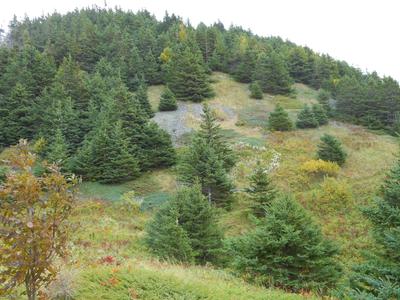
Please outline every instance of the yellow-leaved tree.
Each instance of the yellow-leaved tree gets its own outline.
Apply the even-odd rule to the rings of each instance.
[[[8,162],[10,170],[5,181],[0,187],[0,295],[6,295],[21,285],[25,285],[26,295],[29,300],[36,299],[39,289],[49,283],[56,277],[57,270],[53,263],[57,257],[65,257],[70,226],[68,219],[74,206],[75,200],[74,186],[76,182],[76,178],[65,178],[56,165],[43,165],[42,175],[35,175],[35,171],[40,165],[34,154],[30,152],[27,141],[22,140],[13,150]]]

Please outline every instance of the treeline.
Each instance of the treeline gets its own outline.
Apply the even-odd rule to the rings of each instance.
[[[14,20],[10,23],[9,32],[0,49],[0,93],[2,128],[0,135],[0,145],[7,146],[16,143],[19,138],[37,138],[43,135],[54,138],[55,134],[46,132],[43,118],[48,116],[44,109],[50,109],[49,101],[55,101],[54,93],[58,94],[60,110],[71,119],[78,118],[79,122],[69,120],[74,126],[61,131],[72,154],[81,147],[87,135],[95,127],[91,120],[99,121],[94,111],[101,111],[106,98],[112,98],[123,90],[130,95],[135,94],[136,102],[140,102],[140,109],[132,102],[133,109],[139,109],[141,118],[150,118],[153,113],[146,97],[146,85],[166,83],[177,100],[200,101],[213,95],[209,75],[211,71],[222,71],[230,74],[238,81],[252,84],[259,90],[274,94],[293,94],[292,83],[297,82],[306,84],[321,90],[323,104],[331,109],[330,115],[375,129],[385,129],[391,132],[398,131],[398,115],[400,99],[400,89],[398,83],[390,78],[379,78],[376,73],[365,74],[344,62],[335,60],[327,55],[321,55],[306,47],[301,47],[277,37],[259,37],[239,27],[225,28],[221,22],[208,26],[201,23],[196,28],[174,15],[166,14],[163,20],[159,21],[147,11],[127,12],[118,9],[108,10],[95,7],[75,11],[62,15],[55,13],[35,19]],[[146,142],[135,142],[140,149]]]

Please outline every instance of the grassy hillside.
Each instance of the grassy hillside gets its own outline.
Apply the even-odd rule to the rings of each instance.
[[[236,201],[231,212],[220,212],[221,225],[225,228],[227,235],[236,235],[244,232],[252,226],[248,216],[248,203],[244,194],[240,190],[248,185],[248,177],[258,159],[267,165],[275,158],[279,166],[273,171],[273,180],[282,191],[289,191],[296,195],[298,201],[312,213],[321,225],[325,234],[340,243],[343,249],[342,258],[345,268],[358,260],[362,249],[373,247],[373,243],[367,233],[368,225],[358,209],[370,201],[370,197],[375,193],[386,170],[391,166],[397,151],[396,141],[392,137],[375,134],[359,127],[335,122],[317,129],[299,130],[283,133],[279,132],[271,133],[265,129],[267,115],[278,102],[287,108],[293,118],[304,103],[314,103],[317,92],[303,85],[295,85],[297,98],[265,95],[263,100],[250,100],[247,85],[234,82],[227,74],[217,73],[213,75],[216,97],[208,101],[216,111],[226,136],[231,142],[240,160],[232,173],[239,191],[235,194]],[[96,183],[83,183],[80,188],[82,200],[73,218],[76,229],[73,235],[72,260],[65,265],[61,280],[74,291],[76,299],[299,299],[304,296],[287,294],[276,290],[268,290],[247,284],[233,277],[228,272],[205,267],[184,266],[158,262],[148,254],[141,241],[145,224],[152,214],[151,208],[167,200],[177,187],[174,168],[150,172],[138,179],[121,185],[103,185]],[[315,157],[316,146],[322,133],[331,133],[340,139],[349,155],[348,160],[335,179],[311,177],[301,171],[301,164]],[[124,194],[132,189],[142,201],[142,212],[119,199]],[[156,109],[163,86],[154,86],[149,89],[151,103]],[[189,112],[181,122],[186,126],[197,128],[199,116]],[[340,186],[340,192],[333,202],[330,196],[331,188]],[[63,288],[55,284],[52,289],[56,291]]]

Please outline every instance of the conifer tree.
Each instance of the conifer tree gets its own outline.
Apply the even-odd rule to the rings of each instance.
[[[85,178],[98,181],[102,183],[117,183],[131,180],[139,175],[139,168],[137,158],[131,155],[128,150],[127,140],[124,134],[120,120],[116,123],[106,114],[101,121],[98,128],[90,135],[90,140],[88,140],[80,150],[74,163],[74,170],[78,173],[82,174]]]
[[[252,82],[249,86],[250,94],[251,92],[250,97],[254,99],[262,99],[263,97],[263,93],[260,84],[256,81],[254,82]]]
[[[172,92],[167,86],[161,96],[159,106],[159,110],[162,111],[172,111],[177,110],[178,107],[177,102],[175,96]]]
[[[308,105],[305,105],[298,115],[297,118],[296,124],[297,128],[315,128],[319,126],[318,120],[316,118],[313,112]]]
[[[329,92],[323,89],[320,89],[317,96],[318,102],[323,106],[329,117],[331,114],[331,108],[329,102],[329,101],[331,97]]]
[[[345,151],[343,149],[341,144],[339,140],[338,140],[333,136],[331,135],[325,134],[321,137],[321,141],[318,147],[317,155],[319,159],[321,159],[325,161],[329,161],[338,163],[339,165],[343,165],[345,162],[347,155]]]
[[[353,299],[396,299],[400,298],[400,258],[399,254],[400,236],[400,159],[387,175],[381,188],[381,197],[376,198],[373,204],[363,210],[366,216],[373,226],[372,233],[377,243],[380,247],[380,251],[375,251],[367,256],[364,262],[355,266],[353,272],[350,277],[350,290],[347,296]]]
[[[194,255],[188,235],[179,223],[179,211],[176,203],[169,201],[162,206],[157,212],[154,217],[147,226],[145,241],[150,251],[160,258],[165,260],[191,263],[194,262]]]
[[[135,95],[140,104],[143,111],[147,116],[148,118],[152,118],[154,116],[154,112],[152,110],[148,97],[147,92],[147,88],[146,84],[142,81],[138,87]]]
[[[176,47],[169,61],[165,64],[166,78],[167,85],[175,95],[178,100],[199,102],[206,98],[212,97],[213,93],[210,85],[210,81],[200,53],[201,52],[193,50],[188,46],[183,46],[181,47]]]
[[[2,109],[4,113],[3,126],[4,134],[4,139],[3,144],[7,146],[12,144],[16,144],[19,139],[30,139],[33,137],[35,125],[35,119],[31,97],[32,97],[24,85],[17,83],[12,90],[10,95],[4,102],[5,105]]]
[[[292,82],[286,66],[284,62],[280,56],[276,52],[272,51],[268,53],[263,53],[259,56],[254,72],[253,76],[253,80],[259,82],[264,93],[268,93],[275,94],[284,94],[286,95],[292,92],[291,86]]]
[[[312,108],[312,112],[319,125],[324,125],[328,123],[328,117],[326,112],[324,108],[321,104],[313,104]]]
[[[270,113],[268,120],[268,127],[270,130],[281,131],[289,131],[293,129],[293,124],[289,117],[288,113],[286,112],[280,104],[278,104],[273,112]]]
[[[141,135],[137,140],[137,144],[139,148],[142,152],[142,156],[140,164],[142,170],[146,170],[163,167],[168,167],[175,164],[177,158],[175,149],[173,146],[170,135],[163,129],[158,126],[155,122],[149,122],[142,128]]]
[[[240,237],[235,238],[228,243],[232,260],[232,265],[236,270],[260,281],[267,286],[277,286],[296,291],[303,290],[326,291],[326,289],[334,287],[341,274],[341,268],[337,263],[338,247],[332,242],[324,238],[320,229],[303,207],[290,196],[284,196],[273,201],[265,217],[258,222],[255,229]]]
[[[63,168],[64,170],[68,168],[69,151],[68,148],[69,148],[66,141],[61,129],[58,128],[55,132],[55,134],[52,140],[46,155],[49,162],[54,163]]]
[[[214,201],[220,204],[229,201],[229,196],[233,187],[231,180],[229,178],[228,174],[235,163],[235,158],[230,148],[223,138],[219,124],[216,123],[216,118],[215,114],[208,105],[204,105],[203,108],[202,122],[199,130],[194,137],[189,147],[183,156],[181,163],[178,169],[180,178],[184,183],[189,184],[200,183],[203,194],[207,196],[209,201]]]
[[[248,47],[240,58],[239,63],[233,72],[234,78],[238,81],[244,83],[250,83],[252,80],[252,74],[254,69],[256,65],[257,57],[256,53],[253,48]]]
[[[256,169],[250,178],[250,185],[246,190],[252,202],[251,207],[255,216],[260,217],[265,216],[266,211],[271,203],[276,197],[277,192],[272,183],[265,169],[264,169],[258,161]]]
[[[168,202],[156,215],[154,221],[149,224],[146,241],[149,247],[157,254],[165,257],[170,257],[179,260],[187,261],[193,257],[196,263],[203,264],[216,261],[222,248],[222,234],[216,223],[216,218],[213,209],[201,192],[199,185],[196,184],[192,187],[185,187],[179,190],[173,199]],[[184,242],[173,250],[172,247],[176,242],[175,234],[177,234],[179,239]],[[167,232],[165,228],[172,228]],[[188,250],[187,244],[189,244],[190,250]]]

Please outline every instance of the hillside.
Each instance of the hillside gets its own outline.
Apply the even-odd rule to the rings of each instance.
[[[299,97],[295,98],[266,96],[264,100],[253,100],[248,97],[247,85],[237,83],[221,72],[213,75],[216,97],[208,101],[216,109],[226,136],[234,146],[241,159],[234,170],[233,175],[239,188],[245,187],[256,160],[270,161],[273,151],[280,153],[279,165],[273,173],[273,179],[281,190],[294,193],[301,204],[310,211],[322,226],[324,233],[341,244],[343,249],[342,260],[346,268],[359,259],[361,251],[373,247],[373,242],[368,234],[369,225],[359,211],[360,207],[370,202],[370,195],[375,193],[384,174],[394,162],[397,144],[394,138],[384,135],[377,135],[357,126],[337,122],[315,129],[300,130],[284,133],[279,132],[271,133],[263,129],[267,114],[278,101],[294,116],[303,103],[312,103],[315,99],[315,91],[303,85],[295,85]],[[74,239],[74,263],[68,267],[79,270],[77,280],[78,299],[117,299],[105,295],[106,291],[124,299],[128,293],[137,293],[139,299],[166,299],[168,293],[173,300],[179,295],[189,299],[291,299],[296,297],[274,291],[268,292],[232,279],[227,273],[209,268],[180,266],[158,262],[150,258],[140,241],[145,222],[151,215],[151,211],[131,217],[118,203],[123,193],[133,189],[138,196],[144,197],[143,208],[147,204],[158,205],[177,189],[173,168],[149,173],[137,180],[114,186],[86,183],[81,186],[82,197],[92,199],[83,201],[74,219],[80,228]],[[342,185],[351,196],[346,203],[330,203],[328,199],[319,199],[315,196],[323,191],[323,179],[313,179],[302,173],[299,168],[303,162],[313,158],[318,140],[323,133],[333,133],[342,140],[349,155],[348,161],[335,180]],[[250,228],[248,203],[238,192],[235,196],[237,200],[231,212],[222,212],[221,223],[229,235],[236,235]],[[185,104],[189,109],[179,125],[196,129],[199,119],[192,111],[198,104]],[[156,108],[162,86],[152,86],[149,90],[151,103]],[[114,257],[111,266],[102,266],[101,259],[108,256]],[[151,288],[146,286],[147,280],[159,283]],[[138,278],[146,278],[146,282],[138,281]],[[230,115],[224,113],[228,108]]]
[[[400,162],[398,158],[398,133],[400,129],[400,85],[394,79],[362,71],[348,64],[278,37],[260,37],[238,26],[226,27],[220,22],[194,27],[180,17],[166,13],[161,21],[145,10],[137,12],[92,7],[63,14],[56,13],[32,19],[14,20],[0,43],[0,297],[38,299],[328,299],[396,299],[400,297],[400,268],[398,250],[400,239]]]

